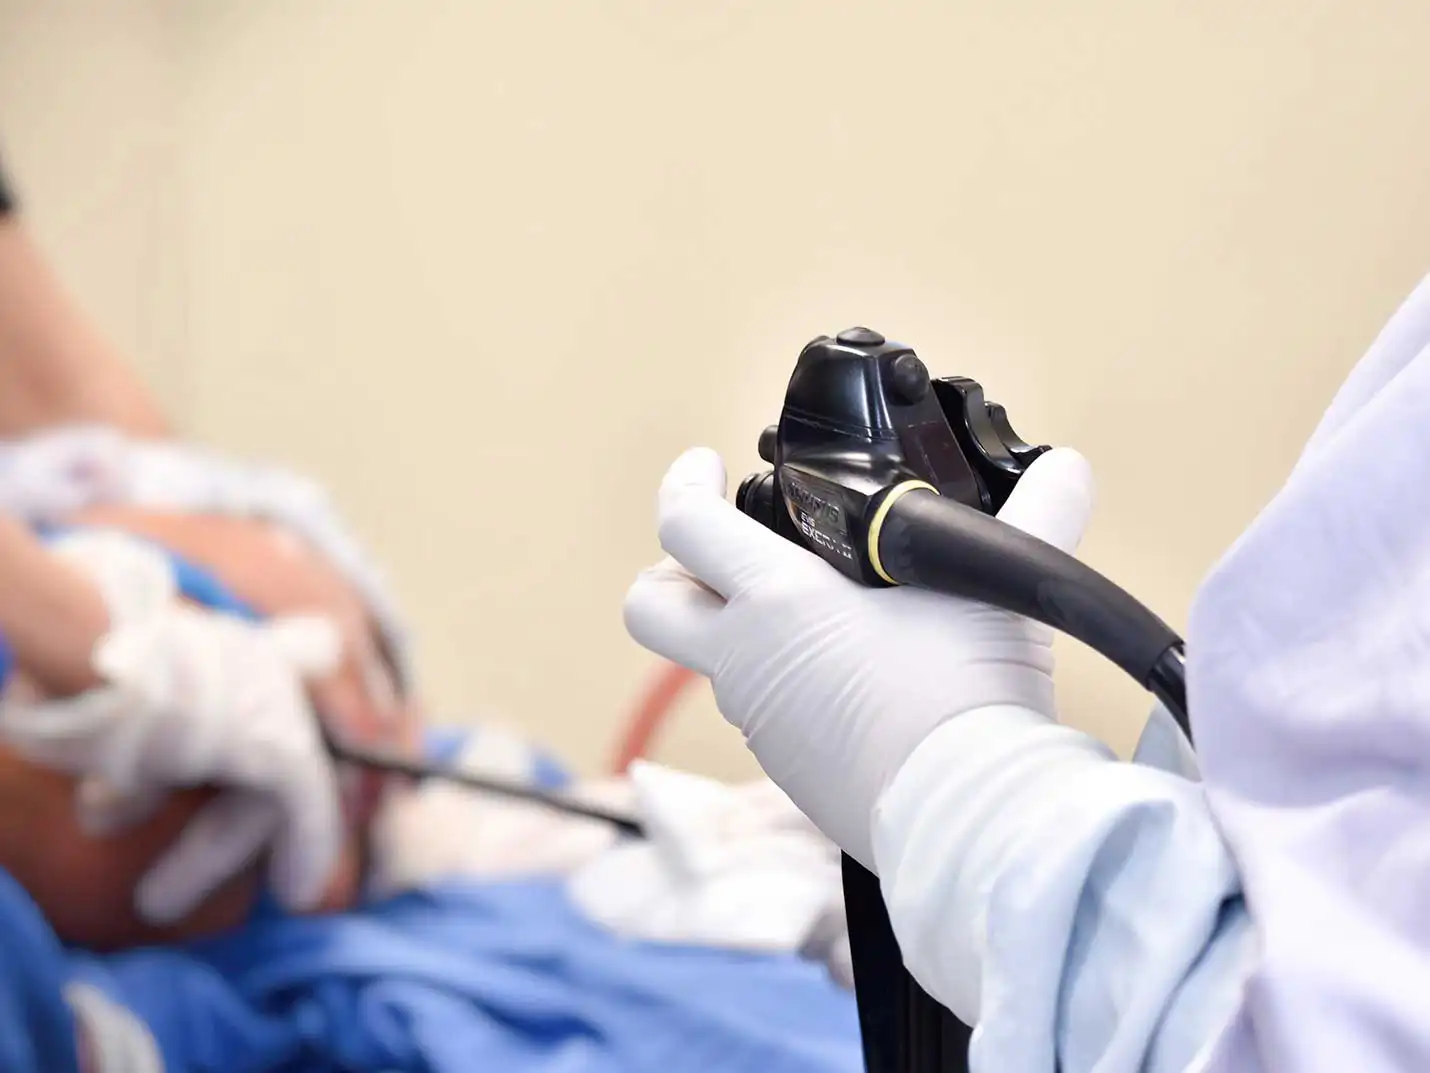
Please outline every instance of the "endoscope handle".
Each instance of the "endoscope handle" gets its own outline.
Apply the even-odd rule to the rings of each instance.
[[[881,572],[891,581],[993,605],[1040,622],[1082,642],[1102,654],[1159,697],[1188,734],[1182,639],[1164,622],[1124,590],[1072,556],[985,513],[923,488],[901,494],[887,508],[877,532],[871,535]]]

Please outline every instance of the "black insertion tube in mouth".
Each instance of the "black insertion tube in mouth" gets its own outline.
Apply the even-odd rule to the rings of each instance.
[[[404,757],[391,752],[343,742],[329,733],[325,738],[328,752],[334,760],[359,767],[408,777],[415,780],[440,779],[477,791],[525,801],[574,816],[608,824],[627,836],[645,838],[645,831],[640,821],[632,817],[582,802],[569,796],[520,783],[497,779],[473,773],[460,768]]]

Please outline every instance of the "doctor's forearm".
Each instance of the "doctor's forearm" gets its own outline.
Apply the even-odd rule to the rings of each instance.
[[[0,213],[0,437],[13,437],[60,424],[103,423],[138,436],[157,437],[168,434],[168,425],[142,381],[73,303],[25,231],[17,213]]]
[[[918,748],[881,801],[874,828],[876,857],[893,923],[911,971],[933,995],[982,1028],[974,1044],[974,1067],[1012,1073],[1183,1073],[1220,1032],[1236,1007],[1251,948],[1251,930],[1240,899],[1239,877],[1196,783],[1151,768],[1118,762],[1097,741],[1028,712],[1006,708],[971,713],[949,722]]]

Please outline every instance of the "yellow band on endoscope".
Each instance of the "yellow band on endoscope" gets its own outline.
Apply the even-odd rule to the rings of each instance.
[[[879,551],[879,541],[883,524],[895,503],[904,495],[911,491],[926,490],[938,495],[938,490],[926,481],[910,480],[895,486],[889,490],[876,512],[869,529],[868,538],[868,551],[871,564],[879,577],[891,584],[899,584],[884,570]]]

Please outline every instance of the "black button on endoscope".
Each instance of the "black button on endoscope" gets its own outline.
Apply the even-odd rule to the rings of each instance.
[[[758,441],[758,455],[765,462],[771,465],[775,465],[777,458],[777,449],[779,430],[778,425],[769,425],[761,434]]]
[[[907,404],[917,403],[927,394],[930,387],[930,379],[925,364],[912,352],[907,352],[896,357],[890,367],[889,387],[894,395],[901,401]]]
[[[856,327],[840,332],[836,338],[838,343],[852,347],[876,347],[884,345],[886,341],[884,336],[877,332],[863,327]]]

